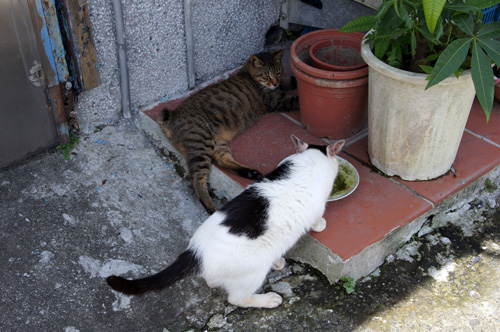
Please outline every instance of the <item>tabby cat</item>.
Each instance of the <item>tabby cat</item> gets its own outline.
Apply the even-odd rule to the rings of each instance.
[[[213,213],[218,209],[208,194],[207,181],[210,166],[213,160],[220,166],[247,178],[257,180],[262,179],[262,175],[259,171],[243,165],[233,159],[228,143],[238,135],[245,131],[258,119],[264,114],[270,112],[286,112],[299,109],[298,97],[287,95],[282,90],[277,88],[280,83],[283,70],[282,59],[284,50],[272,53],[262,53],[251,55],[239,72],[226,80],[203,89],[188,98],[174,111],[164,109],[158,120],[167,137],[184,156],[186,160],[195,194],[209,212]]]
[[[197,273],[203,277],[209,287],[222,287],[228,294],[228,301],[235,306],[272,308],[281,304],[282,299],[277,293],[256,294],[271,269],[280,270],[285,266],[284,254],[309,230],[320,232],[326,228],[326,221],[322,216],[338,170],[339,164],[336,156],[344,144],[343,140],[327,146],[311,146],[292,135],[297,153],[287,158],[273,171],[260,181],[249,186],[244,191],[213,214],[197,229],[190,241],[187,249],[169,266],[157,274],[140,279],[129,280],[116,276],[109,276],[106,281],[114,290],[132,295],[165,288],[191,272]]]

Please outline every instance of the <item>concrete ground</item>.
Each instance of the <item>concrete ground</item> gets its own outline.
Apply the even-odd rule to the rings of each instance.
[[[168,159],[156,151],[132,121],[96,129],[93,133],[81,137],[68,162],[64,160],[62,150],[53,150],[0,170],[0,264],[0,331],[161,331],[435,331],[500,331],[500,211],[498,201],[486,197],[463,205],[449,217],[451,223],[435,229],[426,226],[409,243],[400,243],[400,250],[372,275],[353,285],[349,283],[330,285],[321,274],[307,266],[292,262],[282,271],[271,273],[263,289],[272,289],[284,296],[284,305],[272,310],[234,308],[228,304],[222,291],[209,289],[199,277],[188,277],[167,290],[138,297],[129,297],[113,292],[104,281],[109,274],[137,277],[161,270],[183,251],[194,230],[208,216],[194,196],[189,184],[174,172]],[[350,286],[354,286],[354,293],[346,294]],[[460,219],[460,227],[452,225]]]

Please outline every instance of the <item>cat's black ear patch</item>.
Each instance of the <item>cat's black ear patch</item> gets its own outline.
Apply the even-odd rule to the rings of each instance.
[[[327,155],[327,146],[325,145],[326,146],[320,145],[314,145],[310,144],[308,148],[311,149],[315,149],[320,151],[324,154]]]
[[[229,227],[229,233],[241,236],[245,236],[251,239],[255,239],[262,235],[267,228],[266,224],[269,202],[267,198],[258,193],[257,189],[254,187],[250,187],[244,191],[239,195],[222,207],[219,211],[225,213],[225,219],[222,223],[222,225]]]
[[[291,173],[291,161],[286,161],[280,165],[275,169],[269,173],[265,176],[265,179],[272,181],[282,180],[283,179],[287,179]]]

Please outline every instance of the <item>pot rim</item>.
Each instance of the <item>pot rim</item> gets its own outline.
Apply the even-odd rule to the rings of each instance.
[[[368,66],[356,70],[340,71],[328,71],[315,68],[308,65],[299,59],[297,51],[300,45],[304,47],[300,50],[305,50],[310,47],[318,41],[331,39],[333,35],[342,37],[343,36],[358,36],[361,41],[364,37],[364,33],[350,33],[338,32],[337,29],[322,29],[305,34],[294,41],[290,49],[290,59],[291,63],[301,70],[301,71],[313,76],[324,79],[333,80],[344,80],[362,77],[368,75]]]
[[[324,40],[314,43],[309,49],[309,54],[314,64],[324,67],[327,70],[340,71],[355,70],[367,66],[366,62],[362,58],[360,63],[353,65],[334,65],[323,61],[316,57],[316,53],[322,49],[332,46],[331,40]],[[360,54],[361,45],[360,43],[359,48],[355,47]],[[356,38],[347,38],[355,41],[359,39]]]
[[[387,64],[376,57],[371,50],[369,42],[364,38],[361,47],[361,54],[370,69],[375,70],[384,75],[400,81],[413,84],[426,86],[429,82],[425,79],[430,75],[421,73],[414,73],[393,67]],[[437,85],[453,85],[465,80],[472,80],[471,71],[470,69],[460,73],[458,78],[455,76],[451,76],[438,83]]]
[[[368,75],[363,76],[354,78],[346,79],[331,79],[319,78],[304,71],[299,68],[293,63],[291,63],[291,68],[292,72],[296,75],[297,80],[302,80],[310,84],[321,87],[330,88],[347,88],[359,86],[364,85],[368,83]]]

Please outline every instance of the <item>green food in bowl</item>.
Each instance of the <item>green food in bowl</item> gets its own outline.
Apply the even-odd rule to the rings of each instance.
[[[347,196],[354,191],[359,183],[359,175],[357,171],[354,166],[344,159],[337,157],[339,161],[339,170],[333,186],[332,191],[329,197],[329,200],[336,200]]]

